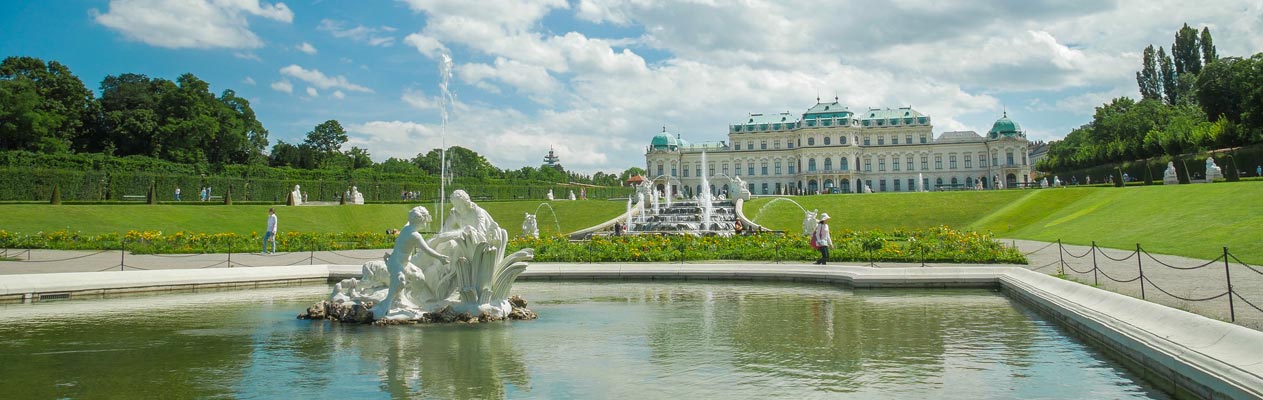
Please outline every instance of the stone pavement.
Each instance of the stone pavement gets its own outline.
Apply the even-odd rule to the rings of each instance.
[[[1097,270],[1094,277],[1092,253],[1089,246],[1063,245],[1063,253],[1055,243],[1023,240],[1000,239],[1026,253],[1029,262],[1028,269],[1050,275],[1057,275],[1062,271],[1067,279],[1137,298],[1142,297],[1137,258],[1145,272],[1144,296],[1146,300],[1225,321],[1231,320],[1224,261],[1199,260],[1184,257],[1143,253],[1135,256],[1135,250],[1102,249],[1096,255]],[[0,275],[15,274],[170,269],[237,268],[312,264],[360,265],[369,260],[380,259],[387,249],[262,254],[254,253],[171,255],[142,255],[124,254],[118,250],[94,251],[22,250],[0,249],[0,255],[19,259],[19,261],[0,262]],[[1237,324],[1257,330],[1263,330],[1263,312],[1253,306],[1263,308],[1263,267],[1240,264],[1231,259],[1230,270],[1234,295],[1232,307]],[[878,268],[902,268],[921,267],[920,263],[876,263]],[[995,266],[982,264],[961,264],[927,263],[927,267]],[[788,266],[809,263],[794,261],[779,263]],[[834,264],[865,266],[867,263],[847,262]],[[1066,264],[1058,271],[1062,259]]]

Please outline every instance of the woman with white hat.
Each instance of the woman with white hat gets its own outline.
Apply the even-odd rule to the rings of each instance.
[[[821,254],[821,258],[813,264],[820,265],[825,265],[829,255],[829,249],[832,245],[830,232],[827,222],[831,217],[826,213],[822,213],[816,227],[812,233],[812,241]]]

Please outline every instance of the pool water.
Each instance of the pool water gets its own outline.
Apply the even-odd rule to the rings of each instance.
[[[828,285],[757,283],[668,283],[518,282],[514,288],[541,317],[537,320],[468,325],[363,326],[294,319],[296,314],[327,295],[329,287],[322,286],[66,301],[0,306],[0,378],[6,398],[832,398],[1168,398],[1035,313],[997,292],[986,290],[850,290]]]

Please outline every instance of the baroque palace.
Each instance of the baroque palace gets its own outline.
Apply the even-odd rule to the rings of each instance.
[[[819,103],[799,115],[783,113],[769,115],[755,114],[728,126],[728,141],[692,143],[663,129],[646,149],[646,170],[657,189],[690,196],[700,192],[703,173],[707,177],[712,193],[726,193],[733,178],[740,177],[754,195],[884,192],[906,192],[924,190],[999,189],[1032,185],[1028,140],[1018,124],[1005,116],[996,121],[985,136],[969,131],[946,132],[935,138],[930,117],[908,107],[853,111],[835,102]]]

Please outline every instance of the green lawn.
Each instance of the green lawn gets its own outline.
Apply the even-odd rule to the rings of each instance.
[[[1064,243],[1088,245],[1093,241],[1104,247],[1131,249],[1139,242],[1148,252],[1211,259],[1218,257],[1225,246],[1236,256],[1247,262],[1263,263],[1263,184],[1257,181],[1190,185],[1069,188],[1034,190],[928,193],[892,193],[793,197],[808,210],[817,209],[832,216],[832,229],[866,230],[870,229],[921,228],[943,224],[958,229],[991,232],[1000,237],[1049,241],[1061,239]],[[803,217],[801,209],[787,201],[763,198],[748,202],[744,208],[746,215],[772,229],[798,232]]]
[[[788,197],[808,210],[816,209],[830,214],[832,229],[871,230],[914,229],[945,225],[957,229],[965,228],[982,217],[1018,200],[1029,193],[1025,191],[961,191],[957,192],[889,193],[808,196]],[[802,210],[789,201],[764,198],[758,198],[746,203],[743,209],[744,213],[755,222],[770,229],[791,232],[800,232],[803,215]]]
[[[0,206],[0,229],[13,233],[29,233],[63,230],[93,235],[114,232],[121,233],[129,230],[173,232],[182,231],[210,233],[236,233],[244,235],[265,230],[268,205],[258,205],[65,205],[11,204]],[[281,231],[323,232],[383,232],[387,229],[399,229],[406,223],[406,212],[414,205],[392,204],[370,204],[353,206],[303,206],[297,207],[275,206]],[[559,224],[562,232],[571,232],[603,222],[625,212],[625,202],[591,200],[587,201],[555,201],[541,207],[539,201],[505,202],[479,202],[509,233],[518,234],[525,212],[535,213],[538,208],[537,222],[542,235],[556,233]],[[438,229],[437,205],[424,204],[436,218],[430,229]],[[556,210],[556,223],[549,206]]]

